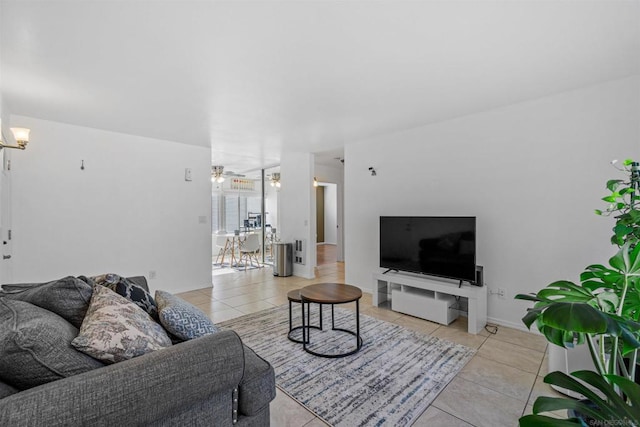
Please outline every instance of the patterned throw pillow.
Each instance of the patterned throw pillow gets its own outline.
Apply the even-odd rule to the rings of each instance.
[[[158,315],[157,304],[151,295],[143,288],[135,284],[129,280],[116,274],[105,274],[91,278],[96,282],[95,283],[106,287],[135,303],[137,305],[143,309],[156,320],[158,320]]]
[[[173,335],[183,340],[188,340],[215,333],[219,330],[206,315],[196,307],[180,298],[165,291],[158,290],[155,294],[159,312],[160,323]]]
[[[21,390],[85,372],[105,366],[101,362],[73,348],[70,344],[78,333],[78,329],[55,313],[27,302],[4,298],[0,299],[0,378]]]
[[[79,334],[71,343],[74,347],[83,352],[108,363],[118,362],[171,346],[171,341],[161,325],[156,322],[142,309],[127,299],[117,294],[104,286],[96,285],[93,290],[93,295]]]

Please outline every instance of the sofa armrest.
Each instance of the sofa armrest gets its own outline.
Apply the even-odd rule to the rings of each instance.
[[[243,375],[244,363],[242,342],[234,331],[222,331],[217,333],[186,342],[139,357],[46,384],[0,399],[0,425],[20,426],[89,425],[93,426],[136,425],[152,424],[169,416],[210,398],[217,393],[228,392],[231,403],[232,392],[238,385]]]

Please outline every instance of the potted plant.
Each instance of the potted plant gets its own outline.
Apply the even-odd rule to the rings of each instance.
[[[544,382],[579,393],[587,398],[588,402],[568,398],[540,397],[534,403],[533,414],[520,418],[520,426],[570,425],[585,424],[576,417],[562,420],[541,415],[539,413],[564,409],[573,410],[585,417],[595,420],[595,425],[613,425],[640,426],[640,385],[635,383],[638,350],[640,346],[640,244],[640,210],[636,204],[640,201],[638,164],[626,159],[621,170],[629,174],[629,180],[611,180],[606,183],[611,194],[603,198],[609,204],[607,209],[595,211],[600,215],[611,215],[617,218],[611,242],[619,246],[619,250],[609,261],[609,266],[589,265],[581,275],[579,285],[569,281],[556,281],[535,294],[518,294],[516,298],[535,302],[522,320],[529,329],[534,324],[550,343],[563,347],[572,347],[576,345],[587,345],[596,370],[574,372],[569,375],[559,372],[551,372],[544,378]]]

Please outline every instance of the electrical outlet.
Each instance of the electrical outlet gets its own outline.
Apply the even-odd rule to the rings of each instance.
[[[151,270],[150,272],[149,270],[149,279],[156,279],[156,272],[155,270]]]
[[[506,292],[504,288],[489,288],[489,294],[491,295],[495,295],[502,299],[504,299],[506,295]]]

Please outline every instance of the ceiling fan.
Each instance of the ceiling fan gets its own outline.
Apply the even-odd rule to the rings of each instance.
[[[236,173],[231,171],[224,172],[224,166],[218,165],[214,165],[211,169],[211,178],[212,182],[223,183],[226,177],[245,177],[245,175]]]

